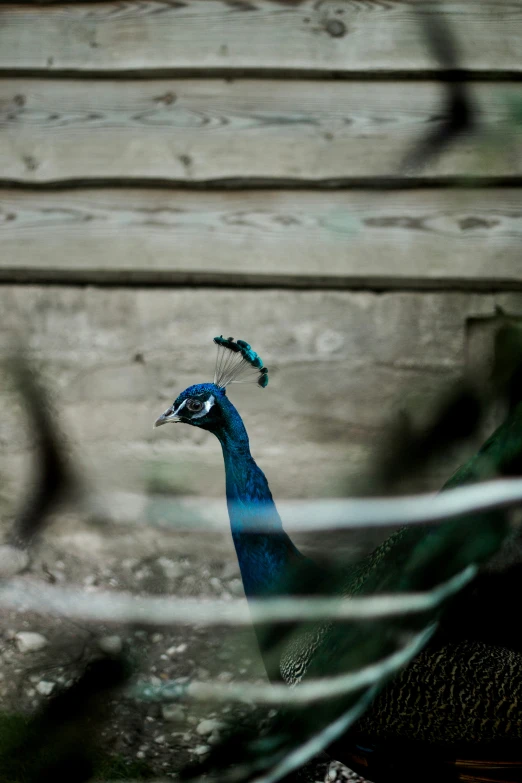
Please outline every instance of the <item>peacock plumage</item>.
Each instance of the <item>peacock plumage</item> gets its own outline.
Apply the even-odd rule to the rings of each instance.
[[[331,748],[332,755],[376,780],[390,781],[399,769],[401,780],[425,780],[522,780],[522,647],[513,629],[497,628],[494,635],[480,608],[484,592],[475,582],[445,615],[439,631],[412,663],[382,689],[363,716]],[[187,387],[154,424],[185,423],[213,432],[222,446],[226,477],[226,495],[233,539],[247,599],[285,595],[339,594],[345,596],[430,589],[470,564],[488,559],[509,533],[505,514],[483,513],[479,520],[461,519],[428,528],[405,528],[393,534],[368,557],[339,573],[321,568],[301,554],[284,531],[265,476],[251,456],[247,432],[239,414],[225,393],[228,384],[253,380],[264,389],[269,375],[261,360],[245,341],[215,337],[219,349],[214,382]],[[392,619],[359,623],[313,624],[297,627],[255,628],[268,677],[295,685],[303,679],[332,676],[372,663],[397,650],[397,632]],[[520,404],[478,453],[448,483],[448,487],[492,477],[519,473],[522,465],[522,408]],[[281,735],[281,747],[292,747],[300,733],[309,734],[344,713],[358,695],[343,697],[293,716]],[[411,619],[409,632],[425,627],[430,618]],[[448,541],[455,556],[448,559]]]

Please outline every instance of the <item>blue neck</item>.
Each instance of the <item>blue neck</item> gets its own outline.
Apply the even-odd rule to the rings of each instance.
[[[227,397],[223,396],[220,401],[223,418],[220,427],[214,431],[222,446],[226,476],[226,494],[232,533],[241,572],[244,589],[248,597],[277,593],[283,589],[290,562],[301,555],[284,531],[265,476],[251,456],[248,436],[240,415]],[[261,521],[266,529],[259,533],[258,526]]]

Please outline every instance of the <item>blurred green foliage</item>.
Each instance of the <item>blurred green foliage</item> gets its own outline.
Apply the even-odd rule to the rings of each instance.
[[[16,753],[16,748],[30,740],[30,731],[37,731],[30,718],[22,715],[0,713],[0,782],[5,783],[34,783],[37,770],[43,767],[52,767],[56,756],[60,751],[51,743],[42,747],[34,736],[34,754]],[[129,762],[121,756],[109,754],[100,749],[92,760],[94,773],[93,780],[104,781],[131,780],[144,780],[153,778],[154,774],[146,763],[139,761]]]

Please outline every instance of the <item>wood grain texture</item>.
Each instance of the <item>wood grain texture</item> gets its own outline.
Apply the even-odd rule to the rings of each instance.
[[[303,0],[278,2],[270,0],[152,0],[116,0],[104,3],[2,4],[0,11],[0,68],[82,71],[139,70],[280,69],[313,72],[338,71],[349,72],[424,71],[438,68],[421,34],[416,13],[431,15],[439,9],[445,14],[459,45],[461,67],[478,72],[521,71],[522,6],[518,0],[443,0],[435,5],[431,0]]]
[[[142,189],[94,189],[53,192],[0,191],[0,274],[3,281],[48,279],[94,282],[208,282],[222,284],[376,285],[383,287],[422,285],[518,287],[522,284],[520,192],[516,189],[437,189],[402,191],[289,191],[201,192]]]
[[[137,80],[98,81],[100,80],[0,79],[0,177],[8,181],[44,183],[73,180],[158,179],[191,183],[219,179],[278,179],[313,182],[399,176],[405,155],[444,118],[445,106],[441,87],[434,82],[387,83],[257,80],[228,81],[219,79]],[[493,85],[477,83],[471,86],[472,99],[480,114],[480,126],[476,133],[457,140],[420,172],[426,177],[470,176],[522,176],[522,127],[516,119],[516,107],[522,107],[522,85],[512,84]]]

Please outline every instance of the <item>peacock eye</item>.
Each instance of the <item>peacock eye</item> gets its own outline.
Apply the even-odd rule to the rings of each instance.
[[[188,400],[186,405],[189,411],[193,412],[197,412],[201,411],[203,407],[203,403],[199,400],[195,399],[191,399],[189,400]]]

